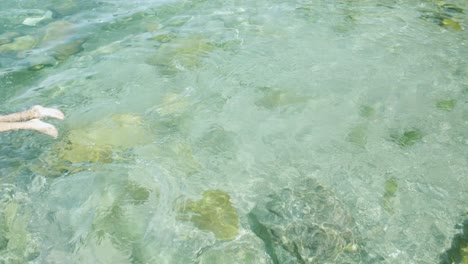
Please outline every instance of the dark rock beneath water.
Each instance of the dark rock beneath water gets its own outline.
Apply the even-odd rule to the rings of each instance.
[[[440,264],[468,264],[468,220],[465,220],[462,225],[463,233],[456,234],[452,240],[451,248],[445,251],[440,257]]]
[[[359,237],[355,223],[345,206],[337,199],[331,191],[311,179],[307,179],[292,188],[285,188],[261,201],[255,207],[248,215],[249,223],[253,231],[264,243],[265,249],[273,262],[282,264],[293,263],[357,263],[363,262],[370,263],[378,263],[379,259],[373,259],[363,248],[363,244],[359,241]]]

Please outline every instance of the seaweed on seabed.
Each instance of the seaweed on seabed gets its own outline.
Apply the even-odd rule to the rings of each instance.
[[[421,10],[422,14],[420,18],[431,21],[437,24],[442,27],[448,28],[457,31],[465,31],[461,24],[463,23],[463,17],[460,15],[464,13],[463,9],[451,4],[445,4],[444,1],[439,1],[437,5],[434,10]]]
[[[179,220],[193,222],[195,226],[204,231],[211,231],[217,239],[226,241],[235,239],[239,232],[239,217],[235,208],[231,203],[229,194],[220,190],[208,190],[203,192],[203,198],[195,201],[191,200],[187,200],[180,209],[180,214],[178,217]]]
[[[411,129],[406,129],[402,132],[398,133],[392,133],[390,136],[391,141],[392,141],[403,147],[411,146],[418,142],[423,138],[423,134],[419,129],[415,128]]]
[[[440,264],[468,264],[468,220],[465,220],[462,225],[463,232],[456,234],[452,240],[451,248],[447,250],[441,254],[440,259]]]

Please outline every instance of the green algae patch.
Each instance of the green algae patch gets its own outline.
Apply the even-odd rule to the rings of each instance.
[[[455,264],[453,263],[462,264],[468,264],[468,220],[465,220],[460,226],[462,232],[456,234],[452,239],[451,248],[450,248],[440,255],[440,264]]]
[[[352,143],[358,146],[363,147],[367,144],[367,126],[363,124],[361,124],[352,128],[350,132],[348,134],[346,138],[347,141]]]
[[[131,181],[128,181],[127,186],[126,184],[124,192],[126,195],[126,199],[132,203],[135,204],[142,204],[148,201],[150,195],[150,191],[147,189],[139,185],[135,182]]]
[[[31,71],[36,71],[41,70],[47,67],[56,65],[60,61],[64,61],[70,56],[78,53],[83,50],[82,44],[87,40],[83,37],[78,36],[77,25],[64,20],[58,20],[50,23],[39,29],[32,35],[20,35],[14,32],[6,33],[0,35],[0,54],[14,57],[24,59],[24,65]],[[39,49],[46,51],[44,52],[30,52]]]
[[[411,146],[420,141],[423,137],[423,133],[418,129],[409,129],[411,130],[406,130],[402,133],[395,133],[390,135],[391,140],[399,145],[403,147],[410,146]]]
[[[373,119],[376,115],[376,109],[371,106],[367,105],[363,105],[359,107],[359,115],[364,118],[369,119]]]
[[[258,90],[262,93],[259,99],[255,101],[255,105],[268,109],[273,109],[292,105],[303,104],[307,102],[308,98],[304,96],[300,96],[285,90],[274,88],[266,87],[262,87]]]
[[[448,18],[444,18],[440,23],[440,25],[457,31],[462,31],[464,30],[460,24],[460,23],[452,19]]]
[[[286,94],[282,92],[277,90],[273,90],[267,89],[261,99],[256,101],[256,105],[259,106],[269,109],[275,108],[285,104],[287,100],[286,99]]]
[[[463,13],[464,13],[463,9],[459,7],[452,4],[447,4],[442,1],[440,1],[435,9],[436,10],[422,10],[423,14],[420,18],[431,21],[437,24],[442,27],[456,31],[465,31],[461,24],[463,23]]]
[[[397,178],[391,177],[385,181],[384,187],[383,202],[383,209],[389,213],[393,213],[394,211],[394,201],[393,201],[396,196],[398,189],[398,183],[396,179]]]
[[[446,12],[449,13],[456,13],[460,14],[464,13],[463,9],[453,4],[448,4],[444,2],[446,1],[439,1],[438,6]]]
[[[239,216],[230,201],[230,196],[226,192],[219,190],[209,190],[204,192],[203,193],[203,197],[198,201],[187,200],[179,212],[183,213],[179,217],[180,220],[190,221],[194,223],[195,226],[201,230],[212,232],[218,240],[232,240],[239,234]]]
[[[456,105],[456,100],[452,99],[449,99],[445,100],[440,100],[436,102],[436,108],[440,110],[447,111],[452,111]]]
[[[386,180],[385,183],[385,196],[395,197],[398,189],[398,184],[396,178],[392,177],[392,178]]]

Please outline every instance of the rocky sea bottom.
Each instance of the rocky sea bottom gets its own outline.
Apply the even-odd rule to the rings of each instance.
[[[0,3],[0,113],[11,113],[39,104],[60,108],[66,114],[66,120],[46,120],[59,128],[58,140],[31,131],[14,131],[0,134],[0,263],[282,263],[468,263],[468,179],[467,140],[468,118],[467,9],[466,1],[252,1],[137,1],[74,1],[25,0]]]

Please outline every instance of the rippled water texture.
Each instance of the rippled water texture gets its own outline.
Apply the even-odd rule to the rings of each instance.
[[[0,134],[0,263],[310,263],[468,263],[468,177],[468,91],[467,2],[463,0],[340,0],[289,0],[137,1],[109,0],[14,0],[0,2],[0,113],[19,111],[37,104],[58,107],[67,115],[65,121],[49,120],[61,131],[57,141],[36,132],[17,131]]]

